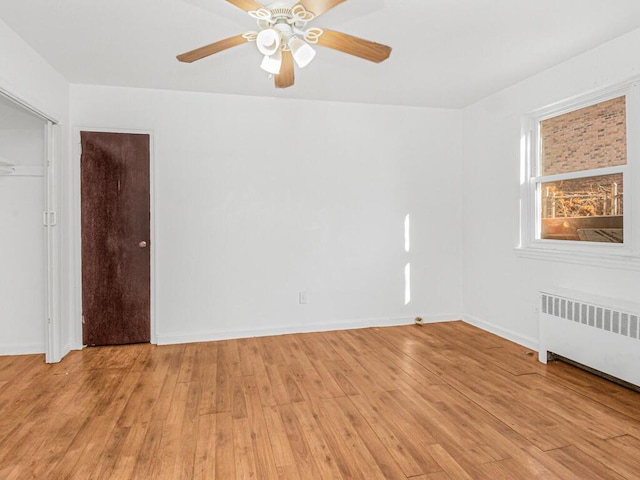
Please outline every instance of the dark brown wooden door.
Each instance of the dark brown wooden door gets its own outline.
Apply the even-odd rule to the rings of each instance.
[[[150,153],[150,135],[92,132],[81,132],[81,200],[83,341],[85,345],[114,345],[150,342],[150,194],[149,175]]]

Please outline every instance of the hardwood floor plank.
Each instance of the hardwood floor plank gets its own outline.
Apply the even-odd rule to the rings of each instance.
[[[421,326],[391,327],[165,346],[140,345],[91,348],[71,353],[57,365],[44,365],[42,356],[0,357],[0,479],[50,478],[56,479],[223,479],[310,480],[332,478],[414,480],[492,479],[631,480],[640,470],[640,395],[562,363],[539,364],[527,349],[460,322]]]
[[[150,421],[160,421],[162,422],[166,421],[171,410],[173,397],[175,392],[178,378],[178,372],[172,372],[168,369],[167,373],[159,390],[158,396],[152,408],[150,409],[149,416]]]
[[[602,440],[586,436],[581,441],[577,442],[576,447],[594,459],[606,465],[618,474],[626,478],[634,478],[640,471],[640,455],[637,454],[640,447],[640,441],[630,436],[624,436],[607,440]]]
[[[278,408],[282,422],[286,432],[298,470],[304,474],[305,478],[312,479],[320,479],[322,478],[316,462],[315,453],[307,442],[303,428],[294,411],[291,405],[281,405]],[[328,454],[321,452],[321,458],[317,459],[318,463],[322,464],[333,461]]]
[[[199,416],[194,465],[193,480],[215,480],[216,441],[216,422],[217,418],[215,414],[209,414]]]
[[[285,362],[289,365],[296,365],[306,370],[313,367],[312,361],[304,350],[298,336],[294,335],[286,335],[281,338],[283,357]]]
[[[166,423],[170,425],[179,425],[184,417],[186,408],[189,391],[189,384],[185,383],[176,383],[173,393],[166,420]]]
[[[376,460],[367,447],[367,445],[345,415],[335,399],[325,399],[320,404],[321,415],[318,422],[325,433],[325,436],[331,438],[334,446],[341,446],[344,456],[348,463],[357,473],[354,478],[361,476],[364,480],[375,479],[385,480],[387,477],[383,471],[378,465]]]
[[[232,417],[235,419],[247,418],[247,411],[245,395],[245,391],[242,377],[236,377],[231,379],[231,407]]]
[[[238,478],[258,478],[254,452],[252,446],[250,421],[246,418],[233,418],[233,425],[234,453],[236,476]]]
[[[334,398],[346,395],[345,393],[339,384],[334,377],[329,371],[323,361],[317,361],[312,363],[312,368],[314,369],[321,381],[324,389],[326,393],[326,398]]]
[[[417,476],[418,477],[412,477],[411,480],[454,480],[447,473],[443,471],[444,472],[438,472],[430,474]]]
[[[272,451],[277,468],[290,466],[294,466],[296,462],[291,445],[277,407],[264,407],[263,412]]]
[[[472,478],[464,468],[456,462],[454,458],[439,444],[432,445],[428,445],[426,448],[428,452],[449,476],[461,480],[472,480]]]
[[[628,419],[621,418],[614,410],[609,415],[610,421],[603,425],[598,420],[602,415],[603,409],[608,408],[592,402],[585,402],[583,396],[561,385],[551,384],[538,375],[532,375],[525,378],[521,377],[515,380],[526,388],[545,389],[545,407],[558,416],[563,418],[568,425],[574,425],[576,429],[587,432],[599,438],[604,439],[621,436],[628,432],[629,426]]]
[[[231,398],[231,384],[230,386],[232,356],[226,342],[222,342],[218,344],[217,355],[216,381],[215,390],[215,413],[231,412],[232,405]]]
[[[133,478],[152,478],[151,474],[155,463],[159,457],[163,431],[163,423],[158,421],[148,423],[144,439],[138,455],[133,473]]]
[[[0,380],[8,381],[18,377],[22,377],[26,372],[27,374],[41,370],[45,368],[43,365],[44,359],[42,355],[19,355],[17,356],[0,356]]]
[[[107,437],[107,441],[105,447],[100,456],[97,463],[91,466],[92,467],[89,478],[92,479],[104,479],[113,478],[112,474],[115,468],[119,455],[123,448],[124,442],[128,436],[130,427],[125,427],[121,428],[115,428]]]
[[[240,377],[244,374],[242,374],[241,361],[239,351],[239,340],[228,340],[220,343],[222,344],[219,345],[227,350],[227,362],[229,374],[231,378]]]
[[[344,415],[343,423],[351,425],[364,445],[371,454],[375,462],[386,479],[397,478],[402,478],[404,473],[382,441],[349,399],[344,396],[333,399]]]
[[[377,406],[371,404],[369,399],[359,395],[349,397],[349,399],[374,431],[380,440],[407,477],[414,477],[426,473],[426,470],[419,464],[419,460],[414,457],[407,447],[407,441],[398,430],[396,426],[392,424],[390,419],[392,415],[385,416],[380,414]]]
[[[308,477],[302,477],[295,465],[284,465],[286,466],[277,467],[277,480],[303,480]]]
[[[360,393],[358,389],[353,385],[349,379],[350,369],[340,360],[335,361],[323,361],[322,364],[327,370],[342,391],[344,395],[350,396],[351,395],[359,395]]]
[[[201,386],[200,382],[190,382],[189,387],[186,405],[183,418],[181,423],[180,440],[180,446],[178,452],[178,461],[176,466],[176,470],[178,478],[192,478],[195,467],[195,459],[200,418],[198,414],[201,390]]]
[[[64,454],[48,474],[48,478],[58,478],[63,479],[68,478],[72,478],[77,469],[76,467],[79,462],[84,460],[84,452],[87,448],[90,440],[96,430],[104,427],[104,419],[97,417],[88,417],[73,439],[71,443],[67,448]]]
[[[278,474],[268,431],[267,423],[259,394],[259,388],[255,377],[248,376],[243,378],[247,410],[247,416],[249,421],[251,445],[254,454],[257,476],[259,478],[277,478]]]
[[[533,457],[548,469],[547,476],[564,480],[600,480],[605,478],[609,480],[623,480],[623,477],[611,471],[598,461],[583,452],[574,446],[557,449],[548,452],[544,452],[535,447],[526,449],[527,456],[520,460],[524,460]]]
[[[330,335],[320,334],[299,334],[295,336],[300,342],[302,348],[311,361],[331,361],[339,359],[337,352],[333,348],[331,344],[327,339],[327,336],[331,337]]]
[[[345,463],[345,459],[336,452],[336,446],[324,434],[318,422],[318,414],[314,412],[306,402],[300,402],[286,406],[281,407],[281,412],[288,410],[291,414],[295,416],[301,428],[306,442],[309,447],[322,478],[333,478],[337,479],[348,478],[354,478],[349,465]]]
[[[282,350],[281,337],[263,337],[258,339],[257,339],[263,361],[265,365],[274,366],[286,365],[285,357]]]
[[[428,430],[434,439],[433,443],[438,443],[446,447],[456,458],[464,456],[475,457],[475,461],[479,463],[509,458],[508,447],[500,448],[505,444],[511,447],[517,445],[526,446],[531,445],[516,433],[509,429],[501,422],[483,410],[475,408],[473,403],[460,396],[457,391],[448,386],[432,385],[420,389],[418,400],[414,394],[405,390],[388,392],[414,420]]]
[[[208,359],[205,360],[207,367],[203,375],[201,398],[199,412],[200,415],[209,415],[217,413],[216,392],[217,394],[217,363],[212,362],[211,354],[207,354]]]
[[[265,368],[267,380],[270,387],[269,395],[273,398],[275,405],[283,405],[291,403],[288,390],[281,375],[278,367],[273,365],[266,365]]]
[[[166,479],[171,478],[178,478],[176,474],[176,467],[178,459],[178,453],[180,446],[180,439],[181,425],[173,423],[165,423],[163,427],[161,439],[158,449],[158,454],[156,458],[156,462],[152,465],[150,478]]]
[[[123,442],[122,447],[118,452],[117,458],[112,470],[109,474],[109,478],[131,478],[135,469],[137,459],[142,447],[148,425],[140,423],[136,423],[128,428],[128,433]]]
[[[178,377],[178,383],[186,383],[194,381],[193,377],[197,375],[197,368],[198,360],[197,358],[198,344],[192,343],[185,346],[184,352]]]
[[[294,403],[306,401],[304,396],[303,396],[301,387],[296,376],[296,371],[289,365],[279,365],[277,369],[288,398],[290,402]]]
[[[545,370],[539,374],[554,384],[557,383],[573,390],[577,393],[592,399],[599,403],[617,411],[625,417],[630,417],[640,421],[640,404],[637,400],[638,393],[602,378],[596,377],[590,373],[579,369],[562,362],[550,362]]]
[[[280,404],[276,399],[273,393],[272,386],[269,376],[267,374],[265,368],[265,373],[255,376],[259,389],[259,393],[262,405],[266,407],[269,406],[276,406]],[[284,393],[283,396],[287,396]]]
[[[232,479],[236,478],[233,430],[233,419],[230,413],[221,413],[216,415],[216,440],[215,463],[215,479]]]

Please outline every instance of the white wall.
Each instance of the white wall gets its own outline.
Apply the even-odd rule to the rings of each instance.
[[[8,252],[3,249],[2,282],[6,283],[10,276],[11,299],[4,298],[0,310],[0,354],[44,352],[45,325],[42,292],[44,281],[42,222],[43,200],[41,187],[33,184],[37,179],[2,178],[0,197],[3,244],[11,247]],[[60,122],[62,129],[58,173],[64,169],[67,136],[64,130],[68,119],[69,95],[68,82],[48,64],[0,19],[0,91],[20,100],[50,118]],[[5,126],[2,130],[6,133],[0,139],[5,149],[12,150],[14,156],[25,147],[18,142],[17,132]],[[59,225],[56,229],[56,248],[54,260],[60,266],[62,253],[60,239],[64,225],[64,212],[58,210]],[[29,269],[15,256],[7,258],[15,248],[31,250],[34,255],[29,259]],[[58,292],[54,313],[54,321],[61,323],[60,306],[64,303],[61,297],[69,292]],[[63,338],[68,335],[62,334],[56,337],[56,350],[61,353],[64,349]],[[42,142],[42,136],[36,141],[31,133],[21,132],[27,142]],[[31,151],[40,150],[40,161],[44,160],[40,144],[31,143]],[[24,157],[25,164],[30,163],[35,159]],[[36,224],[33,219],[37,213]],[[68,284],[60,280],[59,284]]]
[[[494,95],[464,110],[463,192],[464,310],[468,315],[467,319],[534,348],[538,340],[537,305],[537,292],[544,288],[561,287],[618,298],[638,301],[640,289],[640,272],[557,263],[517,258],[514,249],[518,245],[519,225],[519,174],[521,117],[528,112],[589,91],[625,80],[640,73],[640,30],[637,30]],[[636,182],[632,194],[640,195],[640,182]]]
[[[43,112],[48,116],[61,122],[66,119],[68,111],[68,82],[0,19],[0,89],[10,93],[31,106]]]
[[[160,343],[210,339],[277,332],[315,330],[336,327],[410,322],[416,314],[431,318],[457,318],[461,310],[460,179],[460,112],[146,90],[71,85],[71,116],[74,127],[149,130],[154,137],[156,329]],[[412,268],[412,302],[404,306],[404,268],[409,261]],[[407,213],[411,216],[411,252],[404,251],[404,223]],[[308,292],[308,305],[298,304],[298,293]]]

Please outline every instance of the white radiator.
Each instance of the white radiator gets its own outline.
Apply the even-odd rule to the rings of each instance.
[[[630,302],[589,295],[579,292],[554,289],[554,292],[541,292],[541,303],[539,312],[539,360],[546,364],[550,353],[557,355],[636,386],[640,386],[640,305]]]

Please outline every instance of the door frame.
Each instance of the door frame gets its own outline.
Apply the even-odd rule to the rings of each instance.
[[[61,149],[63,144],[62,137],[62,129],[59,119],[44,112],[0,85],[0,94],[46,122],[43,132],[44,144],[42,167],[44,172],[43,211],[43,221],[44,279],[45,283],[44,294],[45,314],[43,319],[44,331],[44,343],[45,363],[58,363],[66,353],[61,345],[62,335],[62,326],[60,322],[60,308],[62,301],[62,291],[60,281],[61,266],[60,229],[57,223],[57,217],[59,210],[59,186],[60,178],[58,174],[60,160],[63,156]]]
[[[157,344],[156,303],[157,268],[156,259],[156,243],[157,239],[155,229],[156,222],[155,191],[154,131],[150,130],[90,127],[73,127],[72,139],[73,149],[72,175],[73,215],[71,219],[72,229],[73,274],[75,295],[72,308],[73,312],[72,330],[73,344],[73,349],[80,350],[84,348],[83,342],[82,319],[82,273],[81,188],[80,183],[81,153],[81,137],[80,132],[139,134],[149,135],[149,146],[150,228],[150,331],[151,344]]]

